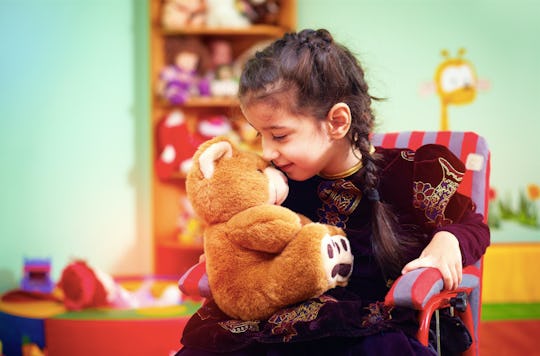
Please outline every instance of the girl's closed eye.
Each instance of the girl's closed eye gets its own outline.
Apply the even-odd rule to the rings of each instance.
[[[282,141],[288,136],[285,134],[273,134],[272,137],[273,140],[278,141]]]

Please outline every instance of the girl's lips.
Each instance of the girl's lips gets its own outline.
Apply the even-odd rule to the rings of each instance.
[[[291,163],[287,164],[279,166],[278,165],[279,170],[284,171],[282,172],[286,172],[292,168],[293,164]]]

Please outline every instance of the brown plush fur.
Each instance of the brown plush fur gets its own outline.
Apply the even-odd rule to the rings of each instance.
[[[226,138],[216,138],[202,145],[194,156],[193,166],[188,175],[186,183],[187,194],[196,212],[207,224],[204,236],[204,249],[206,257],[206,269],[212,294],[219,307],[232,318],[251,320],[266,318],[283,307],[317,296],[338,285],[346,285],[348,275],[336,281],[328,276],[328,265],[323,261],[328,247],[321,242],[325,236],[334,236],[340,241],[345,238],[343,231],[335,227],[311,222],[286,208],[269,204],[269,177],[262,172],[269,165],[256,154],[242,151],[232,146],[232,157],[218,157],[214,162],[212,176],[205,178],[201,169],[201,155],[213,145],[222,141],[231,143]],[[352,255],[348,256],[342,262],[352,267]]]

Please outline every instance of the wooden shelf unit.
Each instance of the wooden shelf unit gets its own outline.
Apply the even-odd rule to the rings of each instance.
[[[234,59],[257,42],[278,38],[287,32],[295,30],[296,26],[296,0],[282,0],[280,10],[279,18],[276,25],[253,25],[246,28],[185,28],[177,30],[164,29],[161,25],[161,9],[163,0],[149,0],[150,12],[150,85],[151,97],[152,161],[156,159],[157,155],[155,130],[158,123],[167,113],[176,108],[181,109],[189,123],[194,126],[200,115],[219,114],[239,117],[240,113],[237,98],[207,97],[193,97],[181,106],[175,106],[165,102],[156,94],[157,81],[161,71],[165,65],[165,41],[169,38],[179,36],[195,36],[202,40],[217,39],[225,39],[231,43]],[[178,220],[182,210],[180,199],[185,196],[185,182],[182,174],[175,174],[173,179],[166,181],[160,180],[154,171],[152,175],[152,209],[154,273],[161,275],[179,276],[195,263],[202,252],[202,246],[185,245],[178,240]]]

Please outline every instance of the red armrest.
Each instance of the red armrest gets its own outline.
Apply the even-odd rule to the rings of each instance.
[[[184,275],[180,278],[178,283],[180,291],[184,294],[193,297],[198,297],[209,298],[212,296],[208,282],[208,278],[206,272],[205,262],[199,262],[184,273]]]
[[[393,305],[411,308],[418,310],[422,310],[431,298],[439,293],[443,288],[443,281],[439,270],[435,268],[419,268],[403,275],[396,280],[387,294],[385,298],[385,303],[389,305]],[[471,265],[464,268],[462,281],[458,288],[474,288],[479,286],[481,273],[477,267]]]

